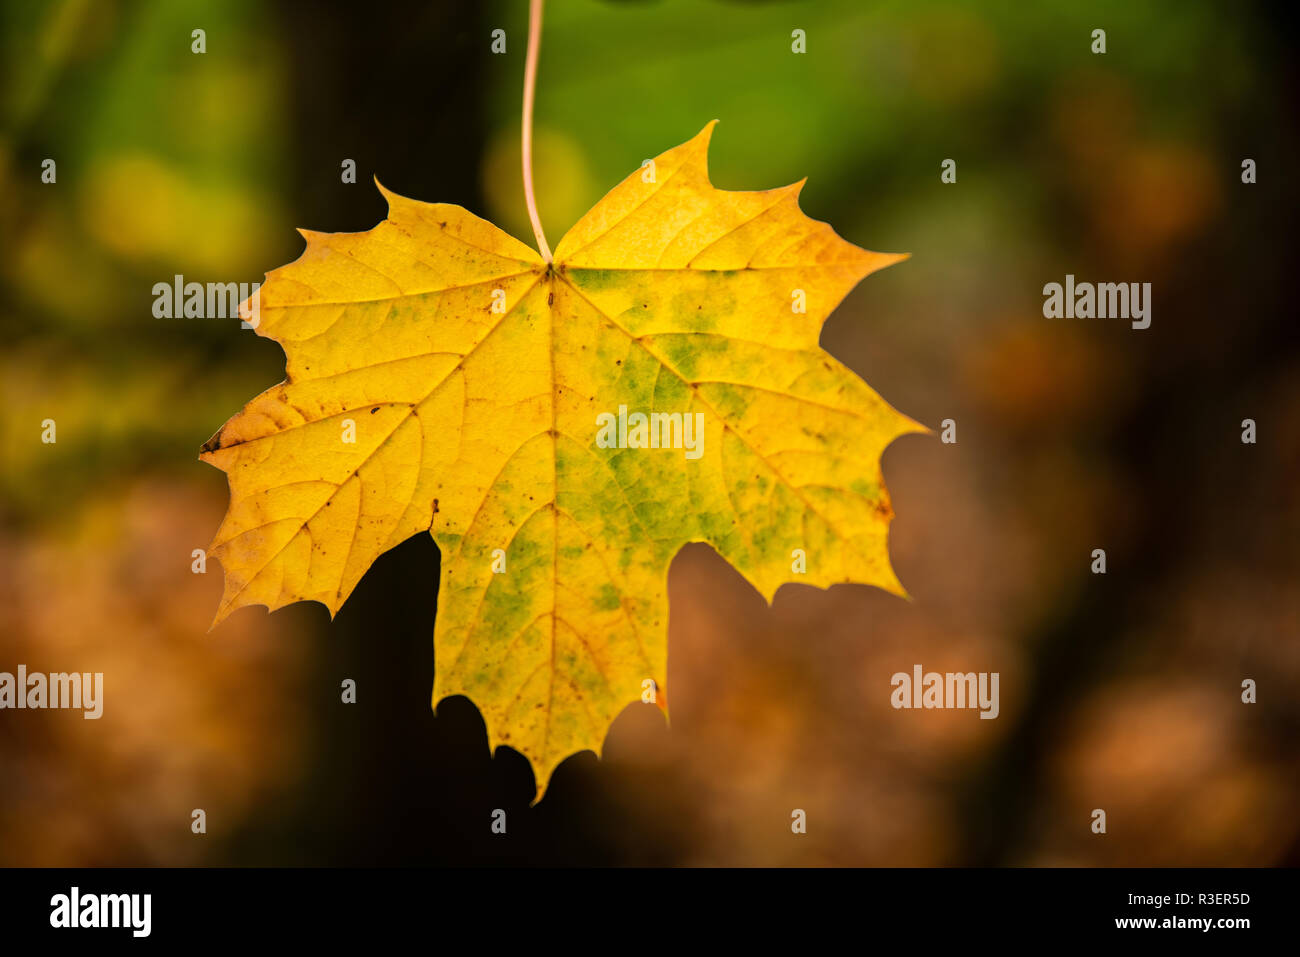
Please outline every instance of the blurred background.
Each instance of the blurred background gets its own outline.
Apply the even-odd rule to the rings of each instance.
[[[222,585],[219,563],[192,574],[192,550],[207,546],[226,507],[226,476],[197,460],[198,447],[249,398],[284,377],[280,348],[229,321],[153,318],[154,282],[254,281],[300,254],[298,228],[365,231],[387,214],[372,177],[405,196],[461,204],[531,243],[517,161],[526,2],[363,4],[221,0],[4,0],[0,94],[0,237],[0,670],[104,671],[107,705],[99,722],[65,711],[0,712],[0,864],[1274,865],[1300,862],[1300,356],[1296,331],[1296,37],[1281,3],[770,2],[552,0],[547,11],[538,86],[536,179],[551,244],[620,178],[717,118],[710,170],[720,188],[767,189],[808,176],[801,205],[855,244],[913,257],[863,282],[827,322],[822,343],[900,410],[933,427],[954,418],[959,442],[905,436],[883,458],[895,510],[890,552],[911,604],[866,586],[784,586],[770,606],[708,546],[687,546],[670,571],[670,731],[655,707],[632,704],[611,728],[603,761],[586,752],[564,762],[537,808],[529,764],[509,748],[489,756],[482,719],[464,697],[429,708],[438,549],[423,535],[381,557],[332,624],[321,605],[245,609],[208,634]],[[1153,323],[1140,333],[1121,320],[1044,320],[1041,287],[1069,272],[1082,280],[1152,282]],[[891,709],[889,676],[919,663],[931,671],[999,671],[1002,715]],[[489,833],[492,809],[508,811],[508,838]],[[1108,574],[1090,574],[1092,548],[1107,549]],[[791,809],[807,811],[807,835],[791,834]],[[357,704],[340,704],[342,679],[358,682]],[[1107,834],[1090,832],[1092,808],[1107,810]],[[207,834],[191,834],[191,809],[207,811]],[[1258,681],[1258,704],[1241,703],[1243,679]],[[40,442],[43,419],[57,420],[57,445]],[[1258,444],[1240,442],[1245,417],[1258,422]],[[1242,159],[1258,163],[1258,184],[1241,183]],[[1107,54],[1090,53],[1094,28],[1107,30]],[[940,183],[945,158],[957,160],[957,184]],[[57,160],[57,183],[41,183],[43,159]],[[341,183],[342,160],[356,160],[357,184]],[[791,53],[792,30],[806,31],[807,54]],[[191,30],[202,28],[208,52],[192,54]]]

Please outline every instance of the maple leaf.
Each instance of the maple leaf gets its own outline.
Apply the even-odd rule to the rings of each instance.
[[[539,800],[558,762],[584,748],[597,752],[617,713],[648,690],[666,708],[667,567],[684,543],[708,542],[770,600],[783,581],[868,583],[902,595],[886,551],[891,510],[878,461],[896,436],[926,429],[896,411],[817,344],[824,319],[863,276],[906,257],[860,250],[799,210],[797,184],[768,191],[721,191],[710,185],[705,165],[712,122],[699,135],[626,178],[568,232],[549,266],[534,250],[458,206],[413,201],[384,190],[389,217],[367,233],[303,233],[308,245],[300,259],[269,273],[261,291],[259,333],[282,344],[288,378],[254,399],[206,444],[200,458],[228,472],[231,503],[211,549],[225,568],[225,589],[213,626],[242,605],[316,600],[335,614],[377,556],[419,532],[430,531],[442,554],[436,618],[434,703],[460,693],[475,701],[485,720],[491,749],[509,744],[533,763]],[[670,448],[606,447],[640,443],[635,413],[673,415],[703,431],[684,440],[673,419],[655,418]]]

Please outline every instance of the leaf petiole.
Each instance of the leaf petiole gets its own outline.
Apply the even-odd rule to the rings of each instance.
[[[538,59],[541,35],[543,0],[530,0],[529,30],[524,81],[522,113],[522,164],[524,189],[527,208],[540,253],[548,264],[552,263],[553,257],[545,236],[537,210],[532,172],[532,124]]]

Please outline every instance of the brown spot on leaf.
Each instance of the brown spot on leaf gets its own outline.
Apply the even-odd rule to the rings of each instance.
[[[221,441],[225,426],[223,426],[214,435],[201,446],[201,454],[211,452],[221,448]]]

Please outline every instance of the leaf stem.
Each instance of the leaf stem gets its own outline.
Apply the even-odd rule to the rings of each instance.
[[[522,160],[523,182],[527,208],[539,250],[548,265],[554,260],[544,233],[537,210],[532,172],[532,139],[533,113],[537,68],[541,36],[543,0],[530,0],[529,30],[523,92],[522,119]]]

